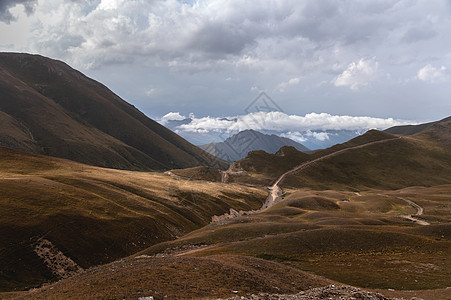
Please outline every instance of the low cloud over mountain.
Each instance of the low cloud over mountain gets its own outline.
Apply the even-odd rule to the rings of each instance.
[[[192,114],[188,117],[183,115],[178,112],[171,112],[160,118],[160,123],[170,128],[194,143],[198,144],[214,142],[221,142],[231,135],[238,132],[250,129],[266,133],[272,133],[280,136],[289,138],[304,144],[308,147],[313,149],[331,145],[337,142],[343,141],[360,134],[370,129],[385,129],[389,127],[416,123],[403,120],[398,120],[391,118],[377,118],[362,116],[333,115],[326,113],[311,113],[303,116],[295,115],[290,115],[283,112],[256,112],[243,115],[223,117],[197,117]]]

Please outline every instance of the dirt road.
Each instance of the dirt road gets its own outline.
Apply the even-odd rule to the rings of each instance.
[[[415,216],[420,216],[423,214],[424,210],[420,205],[411,200],[404,198],[396,196],[385,194],[378,194],[378,195],[386,197],[392,197],[403,201],[407,203],[416,209],[417,211],[415,215],[401,215],[401,217],[409,220],[421,225],[429,225],[431,224],[421,219],[416,218]]]
[[[309,167],[320,161],[339,155],[348,151],[362,148],[377,144],[385,143],[394,140],[401,138],[400,136],[395,138],[387,139],[368,143],[352,147],[347,148],[334,152],[313,160],[305,162],[286,172],[279,176],[275,182],[269,189],[269,194],[265,202],[261,208],[256,211],[252,211],[236,213],[225,214],[221,216],[214,216],[211,223],[218,223],[225,222],[236,217],[241,216],[245,214],[253,214],[269,208],[275,204],[282,200],[282,196],[283,192],[279,185],[287,175],[293,174]],[[227,183],[228,176],[223,176],[223,183]],[[227,170],[225,173],[228,174]]]
[[[417,209],[417,213],[414,215],[416,216],[420,216],[422,215],[424,211],[423,207],[422,207],[413,201],[411,200],[400,197],[395,197],[402,200],[406,202],[413,207]],[[431,224],[425,221],[414,217],[414,216],[410,215],[404,215],[400,217],[413,221],[418,224],[423,225],[429,225]]]
[[[400,136],[395,138],[387,139],[368,143],[352,147],[347,148],[334,152],[313,160],[305,162],[286,172],[281,175],[269,189],[270,193],[267,199],[262,208],[263,209],[269,208],[276,203],[281,200],[282,191],[279,185],[284,179],[288,175],[296,173],[305,169],[311,166],[320,161],[339,155],[348,151],[367,147],[372,145],[384,143],[401,138]]]

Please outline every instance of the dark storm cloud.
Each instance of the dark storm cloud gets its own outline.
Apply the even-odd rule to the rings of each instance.
[[[370,108],[373,114],[386,117],[392,115],[407,119],[435,110],[428,102],[432,95],[436,100],[437,112],[449,110],[449,87],[451,63],[450,16],[451,4],[450,0],[301,0],[198,0],[194,1],[158,0],[38,0],[5,1],[0,0],[0,50],[33,52],[61,59],[84,71],[94,72],[99,80],[104,81],[138,104],[153,106],[148,111],[163,113],[176,109],[185,114],[192,113],[209,114],[222,105],[230,115],[238,115],[242,102],[254,98],[256,91],[265,90],[281,101],[281,106],[298,114],[314,111],[325,111],[336,114],[366,114],[365,108]],[[406,99],[415,104],[416,116],[405,110],[406,103]],[[25,6],[28,17],[22,12]]]
[[[437,34],[432,28],[424,27],[413,27],[415,28],[410,28],[406,33],[402,39],[402,41],[406,42],[407,43],[412,43],[417,42],[423,40],[428,40],[434,38]]]
[[[391,30],[395,25],[396,20],[384,15],[398,2],[394,1],[380,1],[376,3],[355,1],[353,2],[334,1],[327,0],[323,1],[308,1],[305,5],[300,7],[291,15],[285,21],[281,26],[283,33],[293,36],[301,36],[317,43],[321,46],[329,47],[330,43],[347,45],[361,42],[365,42],[377,38],[380,32]]]
[[[254,36],[247,28],[240,26],[242,24],[224,24],[216,23],[214,24],[206,24],[194,34],[189,43],[189,48],[196,49],[203,52],[222,55],[225,54],[238,54],[248,46],[255,43]]]
[[[33,13],[36,5],[37,4],[37,0],[0,0],[0,21],[1,21],[8,24],[17,19],[11,14],[10,9],[20,4],[24,6],[24,9],[28,16],[29,15]]]

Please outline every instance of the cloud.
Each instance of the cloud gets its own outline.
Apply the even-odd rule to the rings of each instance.
[[[433,39],[437,34],[434,29],[430,26],[425,25],[427,26],[415,27],[411,28],[407,31],[402,39],[402,41],[409,43],[414,43],[420,41]]]
[[[317,132],[307,131],[307,136],[311,136],[320,141],[322,141],[329,140],[329,136],[327,132]]]
[[[11,14],[10,9],[20,4],[23,5],[25,11],[27,15],[30,15],[34,10],[37,3],[37,0],[1,0],[0,3],[0,21],[9,24],[13,21],[16,21],[16,17]]]
[[[160,119],[160,123],[164,125],[165,124],[169,121],[178,121],[185,120],[186,118],[186,117],[177,112],[169,112]]]
[[[322,142],[328,140],[329,140],[329,134],[326,132],[317,132],[309,130],[305,132],[292,131],[281,133],[280,136],[289,138],[297,142],[301,143],[305,142],[309,140],[309,138],[313,138],[317,140]]]
[[[382,39],[398,30],[397,22],[401,17],[407,19],[403,24],[416,24],[416,15],[412,12],[417,7],[409,7],[409,0],[388,1],[381,0],[368,3],[353,1],[343,3],[334,1],[303,1],[289,0],[271,1],[251,0],[244,2],[235,0],[163,1],[86,0],[82,1],[39,0],[35,23],[39,25],[30,44],[30,48],[51,56],[69,59],[77,65],[94,68],[115,63],[127,63],[136,59],[142,59],[151,64],[162,64],[176,71],[191,72],[231,67],[255,70],[302,70],[307,74],[319,71],[318,65],[325,67],[343,59],[335,50],[344,51],[358,45],[361,50],[363,42],[366,46],[362,50],[370,53],[380,44]],[[427,32],[407,25],[400,30],[407,35],[409,41],[418,37],[422,38]],[[2,1],[3,12],[16,3],[22,3],[28,8],[32,9],[37,0],[21,0],[17,1]],[[68,43],[64,36],[78,37],[77,43]],[[430,21],[428,32],[437,32]],[[351,84],[352,88],[359,87],[362,83]]]
[[[429,63],[440,71],[440,66],[450,66],[451,21],[448,1],[406,0],[340,1],[294,0],[71,0],[0,0],[0,51],[29,52],[60,59],[115,90],[121,96],[152,115],[162,115],[176,107],[184,114],[194,111],[200,115],[236,115],[243,111],[241,104],[252,99],[257,91],[272,91],[284,110],[299,113],[314,111],[326,111],[336,114],[365,114],[362,107],[372,107],[371,115],[392,115],[401,117],[432,120],[442,116],[442,112],[449,110],[446,87],[435,85],[415,85],[416,72]],[[423,100],[432,93],[436,94],[434,107]],[[412,108],[406,111],[401,95],[406,95]],[[145,90],[150,87],[156,90],[150,97]],[[192,88],[201,85],[209,88],[201,90]],[[391,78],[381,75],[391,73]],[[345,88],[337,91],[336,86]]]
[[[296,78],[292,78],[286,82],[283,82],[278,85],[277,88],[280,92],[284,92],[287,87],[291,85],[298,85],[300,83],[301,79],[300,77],[294,77]]]
[[[374,57],[370,59],[361,59],[357,62],[353,62],[349,64],[348,68],[341,73],[334,81],[334,85],[338,87],[340,86],[344,86],[348,87],[352,90],[358,90],[360,87],[368,85],[370,80],[373,78],[378,68],[378,63]]]
[[[441,82],[446,80],[448,76],[446,67],[444,66],[439,67],[441,68],[436,68],[429,64],[419,70],[417,74],[417,78],[422,81],[434,83],[437,82]]]
[[[146,90],[145,93],[148,97],[149,96],[153,95],[158,92],[158,89],[154,88],[150,88]]]
[[[340,130],[350,130],[359,131],[371,129],[385,129],[389,127],[401,125],[412,124],[412,122],[397,120],[390,118],[385,119],[381,118],[365,117],[358,117],[342,115],[333,115],[325,113],[311,113],[304,116],[293,115],[289,115],[282,112],[258,112],[245,115],[221,118],[204,117],[202,118],[193,118],[190,123],[179,126],[177,129],[188,132],[207,132],[211,131],[228,132],[242,131],[248,129],[273,131],[278,132],[306,132],[307,136],[317,134],[315,138],[324,140],[328,138],[326,134],[307,133],[313,131]],[[170,117],[175,116],[181,119],[181,115],[177,113],[170,113]]]

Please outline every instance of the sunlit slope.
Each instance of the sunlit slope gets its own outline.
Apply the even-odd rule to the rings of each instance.
[[[61,159],[51,158],[0,147],[0,237],[0,270],[0,285],[3,290],[21,288],[40,283],[44,280],[57,278],[49,270],[33,250],[39,238],[48,240],[66,256],[70,258],[83,268],[97,264],[105,263],[136,252],[158,242],[172,239],[209,223],[212,216],[227,212],[231,208],[247,210],[259,208],[267,195],[267,191],[239,186],[231,186],[205,182],[195,182],[172,178],[163,174],[126,171],[98,168]]]
[[[394,189],[417,185],[428,186],[451,183],[451,152],[445,147],[433,140],[420,137],[404,137],[387,140],[383,143],[378,143],[362,148],[347,151],[335,156],[319,161],[312,166],[301,171],[288,176],[282,183],[282,187],[307,187],[319,189],[350,189],[361,190],[371,188],[377,188]]]
[[[139,253],[153,255],[159,253],[182,252],[182,255],[201,257],[220,254],[252,256],[282,263],[344,283],[360,287],[405,290],[447,288],[450,278],[449,270],[450,266],[451,226],[449,222],[451,184],[429,188],[415,187],[398,190],[376,190],[357,193],[345,191],[288,190],[283,201],[260,213],[244,216],[210,225],[190,233],[179,239],[158,244]],[[430,225],[420,225],[403,217],[415,214],[417,210],[402,199],[409,199],[424,208],[424,214],[417,218],[427,221]],[[199,248],[195,251],[190,251],[194,245]]]
[[[311,154],[302,153],[292,149],[284,155],[273,155],[261,152],[252,152],[244,159],[234,164],[244,174],[232,175],[229,182],[238,182],[265,185],[269,185],[282,174],[304,163],[315,162],[297,172],[287,175],[281,183],[281,187],[298,188],[362,190],[373,188],[396,189],[416,185],[430,186],[451,183],[451,153],[447,144],[450,139],[444,134],[424,134],[407,137],[393,135],[375,130],[371,130],[363,135],[353,139],[343,144],[339,144],[327,149],[317,151]],[[449,131],[450,123],[441,124],[443,132]]]

